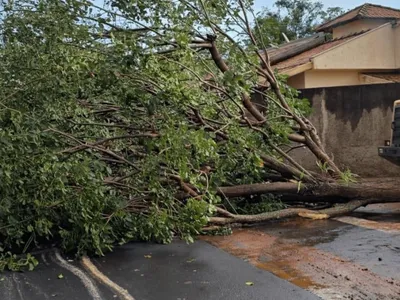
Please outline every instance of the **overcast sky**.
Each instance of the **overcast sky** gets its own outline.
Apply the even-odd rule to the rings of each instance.
[[[362,1],[363,0],[321,0],[320,2],[324,3],[325,7],[329,7],[336,6],[341,7],[345,9],[351,9],[363,4],[367,2],[367,3],[371,3],[390,7],[400,9],[400,0],[369,0],[371,1],[366,0]],[[254,0],[255,2],[255,10],[258,11],[263,7],[273,8],[273,3],[277,2],[274,0]]]

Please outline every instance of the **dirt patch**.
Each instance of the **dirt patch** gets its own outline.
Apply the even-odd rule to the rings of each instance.
[[[312,291],[323,299],[400,299],[400,282],[392,278],[382,277],[372,272],[365,267],[319,249],[274,236],[252,229],[236,229],[232,235],[223,237],[205,236],[203,239],[220,248],[234,255],[247,260],[256,267],[266,270],[298,286]]]

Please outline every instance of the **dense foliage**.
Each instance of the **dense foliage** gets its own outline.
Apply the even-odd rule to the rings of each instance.
[[[320,1],[302,0],[277,0],[271,8],[265,7],[262,11],[258,13],[255,19],[256,26],[254,28],[256,38],[260,43],[263,42],[267,45],[278,45],[285,42],[285,38],[283,34],[291,41],[296,39],[305,37],[313,34],[317,25],[332,19],[344,13],[343,9],[339,7],[330,7],[324,8],[324,4]]]
[[[277,173],[267,166],[261,156],[266,154],[281,162],[282,156],[274,145],[286,145],[294,124],[293,119],[282,117],[283,111],[274,93],[264,90],[265,114],[270,122],[260,125],[256,132],[249,122],[251,118],[241,105],[243,95],[253,93],[260,77],[254,66],[259,65],[259,58],[252,54],[252,48],[244,50],[228,34],[236,21],[243,18],[241,6],[235,1],[149,1],[108,1],[101,6],[86,0],[16,0],[2,2],[0,72],[0,249],[3,254],[4,267],[14,268],[12,253],[26,253],[41,245],[56,244],[68,252],[103,254],[117,244],[133,240],[169,242],[175,234],[191,242],[207,223],[221,197],[217,192],[217,186],[261,182],[268,174]],[[298,100],[297,92],[285,86],[282,79],[280,89],[295,113],[300,116],[309,111],[307,102]],[[226,73],[221,72],[210,58],[209,48],[216,34],[218,48],[230,68]],[[282,208],[264,198],[254,211]],[[20,263],[33,268],[35,262],[29,256]],[[240,198],[237,205],[250,212],[247,202]],[[192,193],[203,194],[200,198]]]

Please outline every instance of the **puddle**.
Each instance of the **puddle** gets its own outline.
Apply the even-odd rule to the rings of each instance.
[[[378,230],[387,232],[392,233],[400,233],[400,223],[391,222],[384,218],[385,222],[379,222],[369,219],[357,217],[353,216],[345,216],[336,218],[338,221],[349,224],[362,227],[364,228]],[[400,215],[397,216],[397,221],[400,221]]]
[[[303,245],[312,246],[325,243],[332,242],[341,234],[352,228],[352,226],[332,219],[324,220],[318,220],[318,221],[301,218],[294,218],[296,219],[286,220],[262,226],[255,230],[278,237],[282,239],[288,240],[294,243],[299,243]]]
[[[253,265],[263,270],[267,271],[300,287],[311,291],[324,299],[400,299],[400,282],[393,278],[375,274],[369,268],[338,256],[328,251],[314,247],[321,244],[329,244],[355,226],[332,220],[313,221],[309,220],[292,220],[283,222],[274,223],[255,229],[235,229],[232,235],[223,237],[215,236],[206,236],[202,238],[212,244],[240,258],[244,259]]]

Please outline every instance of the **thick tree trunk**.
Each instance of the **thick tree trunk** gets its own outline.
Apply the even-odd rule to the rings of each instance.
[[[358,208],[369,204],[380,203],[400,202],[400,187],[396,181],[388,184],[376,183],[363,183],[348,185],[341,185],[337,183],[332,184],[302,185],[291,182],[277,182],[275,183],[254,184],[226,187],[219,187],[218,193],[226,197],[244,197],[252,195],[269,194],[283,194],[290,199],[302,200],[302,202],[317,203],[323,201],[337,205],[332,207],[320,210],[311,210],[303,208],[292,208],[271,212],[254,215],[238,215],[219,209],[217,212],[223,217],[214,217],[210,218],[210,223],[217,225],[225,225],[235,223],[256,223],[265,222],[271,220],[292,217],[301,217],[315,219],[325,219],[348,213]]]
[[[292,208],[252,215],[242,215],[230,214],[230,216],[220,217],[210,217],[210,223],[217,225],[225,225],[235,223],[249,224],[266,222],[272,220],[293,217],[300,217],[314,219],[326,219],[349,213],[362,206],[377,203],[381,203],[400,202],[400,199],[367,199],[363,200],[353,200],[344,204],[340,204],[330,208],[319,210],[312,210],[301,208]]]
[[[252,195],[269,194],[283,194],[288,195],[301,196],[305,199],[310,198],[327,197],[327,199],[334,199],[334,197],[350,200],[357,199],[375,199],[395,202],[400,200],[400,185],[397,183],[392,183],[384,186],[380,183],[362,183],[347,185],[336,183],[302,184],[303,183],[285,182],[274,182],[270,183],[266,183],[242,185],[217,188],[219,194],[229,198],[238,197],[243,197]]]

